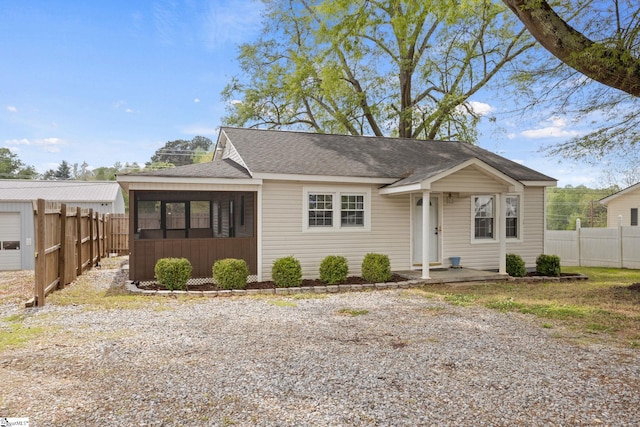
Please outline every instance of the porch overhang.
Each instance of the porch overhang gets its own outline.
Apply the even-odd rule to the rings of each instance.
[[[432,190],[432,185],[443,179],[460,171],[466,168],[473,168],[494,179],[500,182],[507,187],[506,192],[519,192],[523,191],[524,186],[522,182],[512,178],[503,172],[497,169],[477,158],[473,158],[431,173],[418,170],[409,176],[390,185],[379,189],[379,194],[389,195],[419,192]],[[472,187],[468,189],[472,190]]]

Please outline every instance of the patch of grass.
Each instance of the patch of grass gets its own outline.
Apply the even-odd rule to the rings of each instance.
[[[338,313],[343,315],[354,316],[365,315],[369,313],[369,310],[363,309],[360,310],[351,308],[341,308],[338,312]]]
[[[563,267],[563,272],[572,273],[582,273],[590,279],[566,282],[519,282],[473,283],[453,286],[445,284],[425,285],[417,290],[430,298],[435,295],[452,304],[463,306],[483,306],[503,312],[513,312],[531,314],[542,320],[542,324],[554,327],[565,327],[585,336],[591,341],[608,342],[627,347],[638,345],[640,334],[640,292],[629,290],[629,285],[640,282],[640,270],[582,267]]]
[[[541,318],[556,319],[585,318],[591,310],[587,307],[571,305],[560,305],[553,303],[548,304],[540,304],[522,305],[519,309],[520,312],[524,314],[533,314]]]
[[[2,323],[0,323],[0,352],[6,348],[13,348],[22,346],[26,344],[30,341],[39,337],[45,332],[45,328],[41,327],[25,326],[23,322],[25,318],[24,315],[14,315],[2,319]]]
[[[327,298],[327,294],[314,293],[296,293],[298,294],[289,295],[289,298],[296,299],[296,300],[313,299],[325,299]]]
[[[297,307],[297,305],[295,302],[286,300],[270,300],[269,299],[268,304],[280,307]]]
[[[451,304],[459,306],[467,306],[472,305],[477,298],[473,295],[465,294],[448,294],[444,296],[444,300]]]
[[[508,298],[489,302],[485,306],[492,309],[495,309],[502,312],[513,311],[521,309],[525,306],[524,305],[515,301],[512,296]]]
[[[46,303],[51,304],[64,306],[71,305],[78,305],[88,310],[111,309],[137,309],[146,308],[153,304],[161,303],[165,304],[171,300],[164,297],[131,294],[126,292],[123,287],[111,288],[104,290],[99,290],[93,287],[87,278],[80,277],[75,283],[61,290],[56,291],[47,296]],[[185,296],[180,298],[186,299],[190,297]]]
[[[542,328],[548,329],[552,329],[554,327],[553,324],[549,323],[544,323],[540,326],[542,326]]]

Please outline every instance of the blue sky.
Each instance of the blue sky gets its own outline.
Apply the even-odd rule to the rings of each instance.
[[[225,109],[220,92],[233,75],[237,74],[237,44],[255,39],[261,28],[261,4],[251,0],[207,1],[203,0],[107,1],[66,0],[62,1],[0,0],[0,146],[9,148],[26,164],[35,166],[40,173],[55,167],[62,161],[81,164],[86,161],[91,168],[129,162],[145,163],[167,141],[203,135],[215,140]],[[597,188],[600,172],[596,169],[564,160],[561,164],[537,152],[542,146],[562,142],[584,131],[585,127],[565,117],[554,117],[547,111],[537,111],[530,114],[527,121],[499,114],[509,106],[502,105],[499,94],[487,92],[472,100],[478,109],[497,114],[499,127],[482,120],[479,145],[558,179],[560,186],[583,184]]]

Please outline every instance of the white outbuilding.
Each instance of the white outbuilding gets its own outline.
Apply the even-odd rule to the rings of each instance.
[[[0,180],[0,270],[29,270],[34,268],[34,227],[33,202],[40,198],[49,201],[55,201],[82,208],[91,209],[95,212],[104,213],[125,213],[124,199],[120,185],[114,181],[74,181],[70,180],[62,181],[36,180]]]

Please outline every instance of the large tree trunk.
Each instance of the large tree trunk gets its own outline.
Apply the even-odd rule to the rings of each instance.
[[[640,59],[635,57],[626,49],[600,45],[585,36],[566,23],[563,19],[558,16],[545,0],[502,0],[510,8],[542,46],[563,62],[590,78],[608,86],[618,89],[635,96],[640,96]]]

